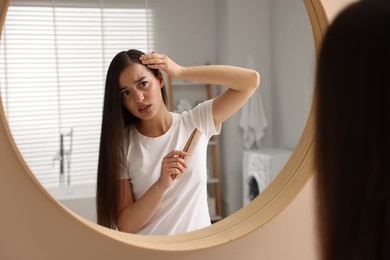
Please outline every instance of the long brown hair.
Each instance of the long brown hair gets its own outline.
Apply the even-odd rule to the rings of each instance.
[[[97,179],[96,202],[98,224],[102,225],[109,228],[115,229],[118,216],[119,185],[121,177],[126,167],[128,139],[127,129],[129,125],[134,123],[137,119],[122,105],[120,94],[119,77],[123,70],[134,63],[141,64],[138,58],[145,53],[133,49],[128,51],[123,51],[117,54],[112,60],[107,72],[105,88],[101,133]],[[159,78],[160,72],[155,69],[150,69],[156,78]],[[164,102],[166,104],[166,96],[165,86],[161,89]]]
[[[375,259],[390,259],[390,55],[390,2],[386,1],[360,1],[343,10],[330,26],[323,41],[317,69],[317,84],[316,95],[317,105],[316,116],[317,120],[315,153],[317,172],[316,176],[319,234],[322,260]]]

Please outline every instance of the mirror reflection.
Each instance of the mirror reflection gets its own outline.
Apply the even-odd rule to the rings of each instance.
[[[86,218],[96,222],[95,189],[105,75],[110,61],[117,52],[132,48],[169,54],[180,65],[228,64],[255,69],[261,73],[261,86],[248,104],[222,125],[221,135],[216,138],[217,145],[215,150],[210,147],[208,153],[209,185],[209,209],[213,222],[232,214],[264,190],[275,177],[295,147],[305,125],[311,102],[315,59],[314,46],[310,25],[303,2],[296,0],[280,0],[242,1],[238,3],[220,0],[208,1],[173,0],[157,1],[97,1],[61,1],[56,1],[57,6],[54,10],[51,3],[13,0],[7,14],[1,45],[1,96],[4,110],[16,143],[28,165],[48,191],[63,204]],[[176,111],[188,108],[207,98],[207,91],[199,91],[199,86],[185,82],[172,81],[173,97],[171,108]],[[224,88],[217,86],[212,86],[212,96],[217,94]],[[33,6],[36,13],[30,14],[27,6]],[[164,74],[165,80],[169,85],[169,78]]]

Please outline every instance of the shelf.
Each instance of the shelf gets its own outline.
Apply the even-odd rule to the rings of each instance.
[[[210,216],[211,222],[216,222],[222,219],[222,216],[215,215],[217,216]]]
[[[217,142],[214,140],[210,140],[208,144],[209,145],[217,145]]]
[[[219,179],[215,178],[210,178],[212,179],[208,179],[207,182],[208,184],[219,183]]]

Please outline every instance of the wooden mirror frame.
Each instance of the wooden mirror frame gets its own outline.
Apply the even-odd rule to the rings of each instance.
[[[246,206],[235,213],[210,227],[180,235],[170,236],[144,236],[122,233],[102,227],[83,218],[68,210],[53,198],[49,194],[36,179],[22,157],[14,141],[7,123],[0,99],[0,171],[0,204],[2,208],[2,215],[6,216],[2,222],[12,219],[12,223],[21,223],[12,227],[6,227],[2,234],[7,234],[7,238],[15,242],[22,238],[12,236],[12,230],[28,226],[28,232],[33,232],[37,224],[36,236],[40,236],[39,225],[45,225],[48,229],[52,228],[53,237],[62,236],[64,240],[72,241],[72,234],[77,234],[73,243],[85,239],[85,252],[90,252],[94,249],[94,242],[100,241],[96,244],[102,244],[101,240],[106,241],[110,256],[121,256],[127,259],[152,251],[166,253],[192,252],[219,246],[244,237],[261,227],[286,208],[302,189],[310,178],[313,170],[314,115],[313,110],[313,104],[303,133],[291,157],[279,175],[261,195]],[[320,0],[303,0],[312,26],[314,41],[317,52],[328,24],[328,20]],[[5,20],[6,13],[10,0],[0,0],[1,28]],[[136,248],[136,254],[132,253],[126,256],[120,252],[116,253],[113,248],[119,247]],[[64,250],[72,250],[71,245],[63,245]],[[22,243],[19,250],[23,250],[26,246]],[[20,230],[14,233],[23,234]],[[44,231],[45,235],[51,231]]]

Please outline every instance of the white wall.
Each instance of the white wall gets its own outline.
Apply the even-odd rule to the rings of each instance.
[[[255,63],[255,69],[261,73],[261,92],[267,117],[271,118],[271,96],[270,87],[271,83],[270,70],[270,8],[268,0],[247,0],[243,1],[225,0],[217,1],[218,10],[217,17],[218,31],[223,32],[219,34],[218,43],[218,63],[241,66],[245,67],[248,54],[252,56]],[[223,209],[225,214],[229,215],[242,207],[242,156],[243,148],[241,142],[241,133],[238,126],[240,111],[237,114],[224,123],[221,136],[222,173]],[[268,146],[272,146],[272,124],[266,131],[266,136],[263,143]]]
[[[261,84],[260,91],[269,125],[266,130],[260,148],[268,148],[273,147],[293,149],[301,134],[308,115],[312,97],[314,65],[315,60],[314,45],[310,25],[303,2],[299,0],[248,0],[242,1],[226,0],[217,0],[217,25],[219,33],[218,42],[218,62],[232,65],[245,66],[246,56],[251,54],[255,62],[255,68],[261,73]],[[242,207],[242,158],[241,131],[238,126],[239,112],[224,124],[222,135],[222,159],[223,189],[224,211],[229,215]]]
[[[164,0],[159,2],[155,12],[157,29],[156,44],[157,51],[165,53],[178,63],[185,66],[196,65],[203,65],[208,62],[215,63],[216,59],[216,53],[217,45],[216,41],[215,4],[214,0]]]
[[[271,51],[272,111],[272,119],[274,138],[273,142],[276,147],[281,147],[294,149],[306,123],[311,104],[314,86],[315,64],[315,52],[313,38],[309,20],[302,0],[272,0],[271,3],[271,38],[272,46]]]

